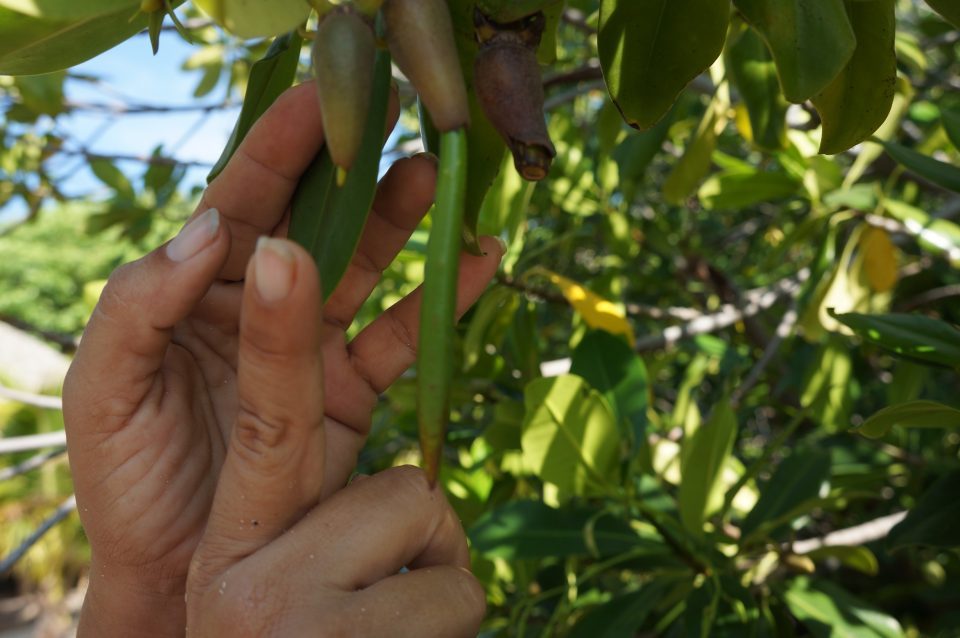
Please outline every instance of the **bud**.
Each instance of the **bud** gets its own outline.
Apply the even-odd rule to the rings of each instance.
[[[450,15],[445,0],[386,0],[382,7],[389,49],[399,68],[414,85],[427,108],[437,129],[442,132],[458,129],[469,125],[469,109],[466,89],[459,62]]]
[[[362,140],[371,97],[376,46],[373,31],[365,19],[352,8],[345,6],[332,11],[321,20],[313,44],[312,59],[326,144],[334,163],[346,172],[351,168],[357,156]]]

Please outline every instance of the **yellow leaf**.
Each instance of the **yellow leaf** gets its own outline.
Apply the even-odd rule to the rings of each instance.
[[[867,280],[871,288],[878,292],[888,292],[896,285],[898,277],[898,259],[897,250],[891,241],[888,232],[882,229],[871,227],[865,231],[861,241],[861,251],[863,252],[864,268]]]
[[[545,269],[538,268],[537,272],[547,278],[560,289],[565,298],[591,328],[601,329],[613,334],[626,336],[631,346],[635,345],[635,338],[632,327],[627,319],[624,311],[621,307],[591,291],[574,281]]]

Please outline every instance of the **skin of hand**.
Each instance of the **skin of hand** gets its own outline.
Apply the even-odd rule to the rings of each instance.
[[[452,596],[449,607],[462,615],[459,625],[438,625],[445,633],[413,626],[414,635],[457,635],[479,623],[477,584],[467,572],[463,533],[438,490],[429,490],[419,470],[392,470],[343,489],[367,436],[377,397],[415,361],[420,296],[417,290],[346,341],[346,328],[434,200],[436,163],[425,155],[398,161],[382,179],[354,260],[321,311],[317,270],[305,251],[282,238],[287,230],[290,200],[299,178],[323,143],[314,86],[310,82],[287,91],[259,120],[222,174],[209,185],[193,218],[172,242],[113,273],[88,325],[64,385],[64,415],[79,512],[92,548],[90,583],[80,621],[80,636],[182,636],[187,620],[188,571],[191,617],[196,622],[205,604],[236,633],[238,609],[260,609],[264,630],[312,631],[331,612],[360,605],[350,627],[377,635],[376,624],[388,613],[394,629],[399,612],[425,608],[427,600],[411,600],[399,583],[421,583],[423,596]],[[479,296],[496,271],[503,249],[493,238],[483,238],[486,257],[461,256],[457,309],[461,315]],[[197,635],[217,634],[216,627],[194,623]],[[413,571],[395,576],[402,565]],[[435,597],[431,609],[445,607]],[[425,622],[445,622],[443,614]]]

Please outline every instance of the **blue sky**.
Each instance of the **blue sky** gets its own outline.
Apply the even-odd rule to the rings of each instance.
[[[73,69],[73,73],[98,76],[108,87],[102,88],[83,81],[68,80],[66,88],[67,99],[78,102],[122,105],[125,96],[139,104],[179,106],[197,103],[193,95],[200,72],[183,72],[180,65],[196,50],[175,33],[164,32],[158,55],[154,57],[145,35],[135,36],[117,47]],[[79,111],[60,118],[60,127],[83,143],[96,136],[87,150],[108,155],[148,155],[161,143],[170,151],[176,143],[175,155],[178,159],[212,163],[216,161],[231,131],[239,109],[233,108],[206,114],[195,112],[168,114],[136,114],[120,116]],[[67,177],[62,186],[68,195],[107,194],[107,190],[92,175],[79,158],[70,158],[50,164],[53,173]],[[24,213],[22,204],[17,202],[0,210],[0,220],[11,220]],[[206,168],[192,168],[182,186],[205,183]],[[221,85],[201,102],[211,104],[224,101],[225,87]],[[144,165],[138,162],[120,163],[121,169],[135,176],[144,170]]]

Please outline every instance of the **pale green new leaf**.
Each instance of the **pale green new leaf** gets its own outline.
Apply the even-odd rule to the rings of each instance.
[[[862,601],[838,586],[821,580],[813,581],[805,577],[799,577],[789,584],[783,597],[791,613],[817,638],[899,638],[903,636],[903,630],[896,619]]]
[[[616,474],[620,443],[617,424],[601,395],[577,375],[565,375],[557,377],[533,380],[525,389],[525,402],[526,410],[521,441],[523,466],[544,480],[557,486],[562,494],[601,494],[613,481]]]
[[[738,427],[736,417],[727,400],[722,400],[714,406],[710,420],[699,427],[689,440],[685,439],[681,468],[681,481],[678,497],[680,516],[685,527],[691,532],[700,533],[707,513],[707,507],[716,491],[722,489],[722,484],[719,479],[726,460],[730,454],[737,435]]]

